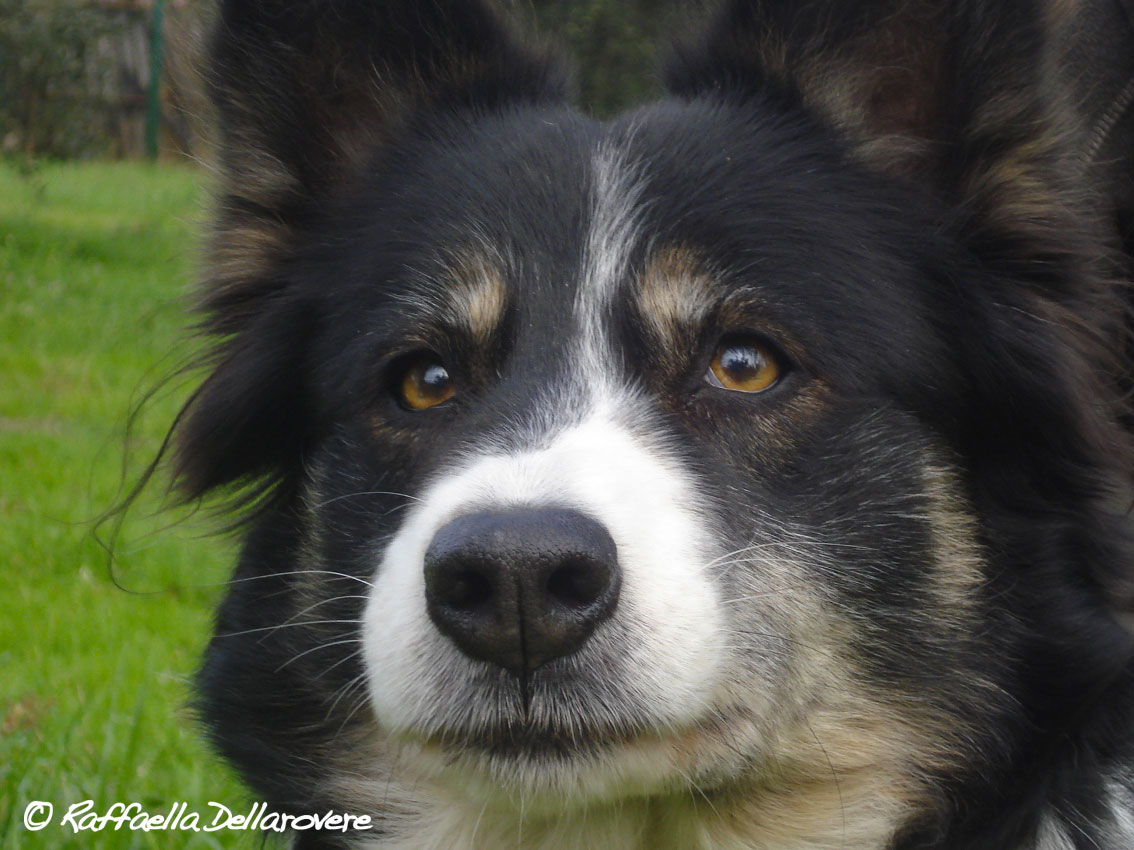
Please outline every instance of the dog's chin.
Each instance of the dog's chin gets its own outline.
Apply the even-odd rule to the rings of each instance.
[[[412,764],[425,775],[476,802],[520,802],[532,812],[544,801],[553,810],[573,801],[581,805],[622,798],[655,795],[679,784],[680,776],[674,772],[656,733],[651,744],[646,735],[620,743],[613,740],[583,744],[568,742],[558,735],[530,732],[519,738],[500,738],[483,731],[464,739],[449,735],[423,739],[403,738],[397,746],[399,762]]]
[[[566,801],[586,806],[598,801],[657,796],[688,789],[693,783],[701,790],[723,784],[736,774],[738,750],[734,744],[723,749],[718,744],[736,730],[718,713],[710,719],[681,726],[627,726],[600,728],[577,726],[567,729],[518,719],[490,726],[445,730],[429,734],[408,730],[390,738],[396,761],[479,802],[521,800],[529,810],[539,809],[541,799],[553,810],[561,810]]]
[[[648,730],[615,729],[565,728],[517,719],[492,726],[464,730],[456,729],[446,730],[428,737],[428,743],[455,754],[478,753],[492,760],[514,761],[518,763],[539,763],[559,761],[584,761],[632,744],[638,736],[650,734]]]

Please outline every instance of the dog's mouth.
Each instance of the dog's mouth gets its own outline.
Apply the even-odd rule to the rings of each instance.
[[[482,803],[494,802],[504,805],[522,798],[533,811],[545,804],[559,808],[568,799],[580,804],[612,799],[651,798],[672,793],[685,793],[691,783],[703,791],[726,787],[756,756],[744,731],[744,718],[734,712],[712,711],[699,720],[679,725],[612,726],[603,728],[594,724],[566,726],[516,719],[473,728],[449,728],[429,733],[407,730],[388,738],[395,760],[419,781],[437,782],[460,795]]]
[[[679,723],[624,722],[601,725],[582,719],[570,724],[518,717],[470,727],[452,726],[433,731],[404,730],[395,737],[416,751],[445,766],[480,767],[490,766],[494,774],[514,768],[524,771],[533,766],[551,770],[557,765],[573,769],[602,764],[615,764],[624,759],[636,760],[647,754],[667,763],[681,763],[688,769],[697,758],[723,745],[734,755],[739,755],[743,728],[749,726],[752,719],[746,709],[717,707],[698,718]]]
[[[524,788],[530,779],[551,789],[568,786],[588,795],[596,787],[604,787],[618,776],[635,775],[640,786],[653,788],[655,774],[663,783],[701,760],[700,755],[717,749],[715,740],[735,740],[736,711],[721,708],[734,702],[708,688],[676,688],[656,696],[647,679],[610,648],[629,644],[629,638],[589,644],[585,650],[518,673],[450,653],[409,682],[423,684],[418,691],[372,689],[376,718],[401,763],[432,776],[444,775],[462,781],[492,780],[502,787]]]

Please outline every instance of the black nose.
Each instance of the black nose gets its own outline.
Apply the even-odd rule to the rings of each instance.
[[[615,544],[604,526],[576,511],[565,509],[541,509],[506,513],[469,515],[453,520],[438,531],[424,556],[427,610],[435,625],[469,655],[498,664],[517,675],[580,649],[597,625],[610,616],[618,603],[620,580]]]

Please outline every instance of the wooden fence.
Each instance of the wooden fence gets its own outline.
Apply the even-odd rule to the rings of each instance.
[[[0,84],[0,106],[12,107],[0,113],[0,147],[13,152],[142,157],[146,151],[146,122],[151,88],[154,8],[153,0],[83,0],[73,7],[82,14],[91,34],[65,46],[50,43],[52,33],[47,23],[38,29],[39,42],[13,48],[26,51],[27,73],[9,73]],[[164,0],[161,30],[156,140],[163,156],[207,157],[209,149],[209,109],[200,69],[212,3],[201,0]],[[67,8],[39,0],[26,0],[22,14],[65,15]],[[67,144],[59,143],[62,134],[67,134]],[[60,72],[52,74],[53,62]],[[61,49],[74,55],[59,55]]]

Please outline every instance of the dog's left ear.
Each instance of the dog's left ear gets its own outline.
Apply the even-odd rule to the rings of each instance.
[[[1000,447],[985,461],[994,471],[986,479],[1004,481],[999,504],[1019,503],[1026,488],[1070,529],[1055,548],[1074,550],[1114,616],[1134,631],[1134,522],[1131,518],[1131,446],[1123,398],[1132,372],[1124,319],[1128,309],[1104,223],[1106,185],[1091,188],[1084,135],[1070,101],[1059,45],[1079,4],[1052,0],[727,0],[702,34],[676,47],[667,70],[670,89],[679,96],[771,100],[808,112],[846,142],[853,160],[921,192],[939,213],[943,226],[978,264],[996,312],[978,345],[995,353],[972,370],[988,383],[973,405],[988,404],[972,440]],[[1036,479],[1022,488],[1012,483],[1012,471],[1028,470]],[[1074,541],[1074,528],[1090,539]]]
[[[676,94],[694,96],[715,90],[726,95],[756,88],[797,100],[849,141],[860,159],[873,168],[911,180],[963,214],[953,222],[973,250],[989,263],[1027,264],[1051,286],[1080,276],[1062,265],[1078,263],[1084,254],[1074,239],[1082,230],[1069,182],[1079,176],[1074,139],[1068,134],[1070,112],[1053,83],[1058,69],[1054,40],[1073,4],[1041,0],[863,0],[729,0],[701,36],[677,46],[668,68],[668,85]]]

